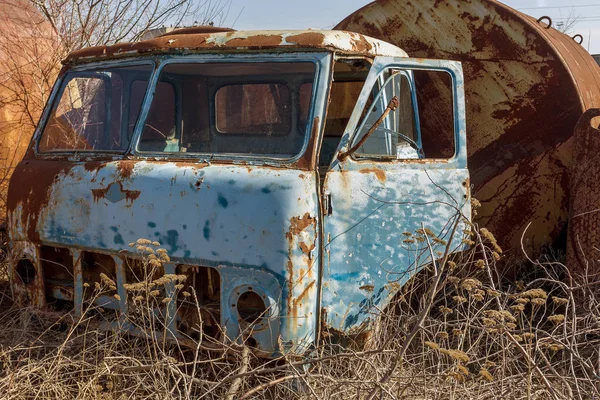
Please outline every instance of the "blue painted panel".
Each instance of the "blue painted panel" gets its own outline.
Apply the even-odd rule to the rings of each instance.
[[[224,310],[228,308],[232,291],[244,282],[271,299],[277,308],[278,330],[270,332],[301,347],[313,341],[316,331],[319,248],[317,244],[318,204],[316,189],[316,174],[299,170],[244,166],[218,165],[199,167],[168,162],[146,162],[117,161],[105,163],[86,164],[78,161],[57,177],[49,189],[49,200],[36,222],[41,242],[69,248],[95,250],[116,254],[133,251],[128,244],[142,238],[158,241],[169,252],[172,262],[220,268]],[[52,168],[53,163],[65,163],[60,161],[31,161],[28,168]],[[223,312],[222,323],[232,327],[231,313]],[[12,240],[27,239],[16,234]],[[276,344],[276,340],[270,337],[269,344]]]

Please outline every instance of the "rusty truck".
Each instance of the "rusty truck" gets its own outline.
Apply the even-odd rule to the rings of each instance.
[[[600,68],[576,40],[551,28],[551,19],[534,20],[494,0],[436,1],[375,1],[345,19],[332,31],[240,31],[211,27],[183,28],[149,40],[79,50],[68,56],[25,158],[14,172],[8,198],[12,288],[17,301],[38,306],[62,301],[79,313],[90,300],[85,289],[104,276],[114,283],[115,296],[102,296],[93,301],[115,312],[107,325],[117,327],[128,314],[128,286],[137,282],[143,263],[132,244],[139,239],[162,246],[169,256],[160,273],[183,278],[183,290],[197,292],[204,336],[246,342],[266,356],[309,348],[324,330],[343,337],[363,335],[401,286],[425,265],[446,254],[463,250],[462,231],[471,218],[471,189],[483,204],[476,221],[491,228],[507,251],[539,253],[545,246],[568,247],[575,261],[579,255],[573,247],[594,249],[590,226],[598,216],[593,210],[594,149],[600,149],[589,121],[600,113],[589,109],[600,106]],[[199,335],[193,307],[171,287],[159,294],[170,300],[162,308],[173,336],[181,340]]]
[[[165,288],[160,295],[170,299],[163,308],[173,337],[192,340],[202,325],[202,335],[246,342],[266,356],[309,348],[322,329],[342,335],[360,335],[403,283],[440,254],[463,249],[462,234],[470,217],[470,186],[467,165],[464,86],[461,65],[456,61],[413,59],[395,45],[347,31],[235,31],[205,26],[179,30],[145,41],[79,50],[68,55],[27,154],[13,174],[8,196],[12,286],[16,300],[38,306],[60,302],[80,314],[95,283],[105,278],[114,283],[114,293],[92,299],[98,306],[115,311],[106,323],[115,329],[128,313],[128,286],[137,283],[144,267],[140,255],[129,243],[158,243],[169,255],[158,275],[184,276],[180,292]],[[450,114],[431,119],[420,112],[424,104],[433,102]],[[180,294],[194,292],[203,312],[200,324],[189,299]],[[431,82],[446,86],[446,92],[433,95],[424,88]],[[435,241],[411,239],[426,231]],[[443,138],[445,146],[429,144]]]

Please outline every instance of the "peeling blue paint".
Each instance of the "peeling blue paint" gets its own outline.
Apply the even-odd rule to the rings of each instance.
[[[219,205],[223,208],[227,208],[229,204],[228,200],[224,197],[222,193],[219,193],[218,196],[218,201]]]
[[[203,235],[206,240],[210,240],[210,221],[207,220],[205,223],[203,230]]]

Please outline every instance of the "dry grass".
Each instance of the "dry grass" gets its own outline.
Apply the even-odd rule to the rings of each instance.
[[[96,330],[96,323],[110,314],[90,305],[79,320],[65,313],[17,308],[8,304],[9,296],[5,286],[0,296],[0,384],[0,397],[5,398],[167,399],[172,398],[239,399],[254,398],[384,399],[405,398],[432,399],[588,399],[600,397],[600,338],[598,284],[596,277],[573,276],[563,264],[553,260],[530,261],[515,269],[520,275],[510,281],[498,274],[501,252],[490,232],[482,230],[469,233],[476,246],[459,259],[438,263],[402,290],[392,307],[379,316],[379,328],[369,337],[367,349],[359,351],[337,347],[325,339],[310,355],[268,361],[256,359],[246,347],[230,347],[220,352],[206,351],[201,343],[195,348],[183,348],[164,340],[165,329],[161,315],[150,311],[161,303],[161,286],[176,283],[178,277],[169,277],[137,289],[130,322],[145,330],[159,333],[143,338]],[[111,282],[100,282],[94,293],[111,293]],[[146,265],[159,264],[146,257]]]

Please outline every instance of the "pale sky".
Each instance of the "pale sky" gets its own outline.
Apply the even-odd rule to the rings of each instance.
[[[298,1],[282,0],[233,0],[226,25],[234,24],[235,29],[294,29],[317,28],[330,29],[349,14],[370,2],[369,0],[302,0]],[[584,47],[589,49],[592,54],[600,53],[600,0],[507,0],[503,3],[535,17],[547,15],[553,19],[555,25],[575,19],[576,23],[570,30],[571,35],[578,33],[584,36]]]

